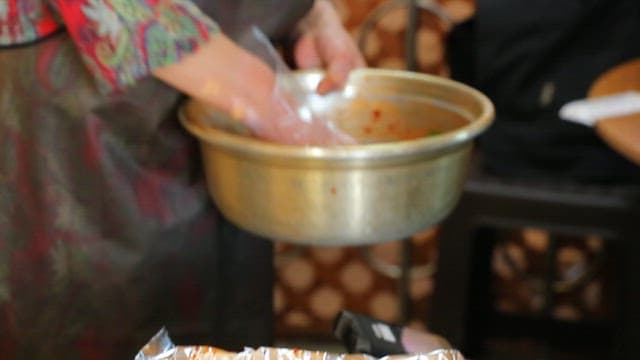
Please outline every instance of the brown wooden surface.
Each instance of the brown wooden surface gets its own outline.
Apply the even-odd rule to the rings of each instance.
[[[615,150],[635,163],[640,165],[640,114],[637,113],[632,115],[615,117],[599,121],[596,126],[596,130],[601,137]],[[597,79],[593,84],[589,92],[589,97],[593,97],[607,95],[619,92],[630,91],[640,91],[640,59],[624,63],[606,72]]]

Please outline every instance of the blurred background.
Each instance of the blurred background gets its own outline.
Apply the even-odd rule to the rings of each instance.
[[[331,344],[333,337],[331,333],[332,321],[340,310],[347,309],[367,314],[385,321],[405,324],[418,329],[428,329],[434,288],[434,275],[438,268],[439,228],[434,228],[415,235],[411,238],[369,247],[337,248],[305,247],[276,244],[277,279],[275,288],[276,340],[282,344]],[[490,300],[492,311],[514,318],[546,312],[559,321],[588,324],[608,321],[614,314],[616,274],[605,255],[609,243],[594,234],[578,236],[555,234],[551,243],[549,233],[538,228],[497,229],[497,241],[491,257]],[[390,1],[378,0],[334,0],[344,22],[361,45],[369,65],[382,68],[405,69],[409,66],[405,60],[405,34],[409,19],[406,7],[382,9]],[[427,12],[420,12],[416,37],[416,67],[418,71],[448,77],[450,72],[446,57],[446,41],[452,23],[462,23],[474,16],[475,6],[473,0],[439,0],[437,4],[449,21]],[[568,350],[549,356],[549,344],[534,338],[509,339],[495,336],[484,340],[489,352],[489,358],[533,358],[585,358],[583,353]],[[548,248],[552,242],[555,251],[552,278],[548,273]],[[546,301],[549,290],[553,292],[553,304]]]

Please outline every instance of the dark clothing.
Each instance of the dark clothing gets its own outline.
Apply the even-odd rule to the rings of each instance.
[[[245,346],[269,345],[272,336],[272,243],[243,232],[228,223],[215,209],[206,191],[196,142],[177,123],[176,110],[182,95],[149,76],[123,92],[107,95],[96,90],[94,81],[67,34],[61,33],[25,47],[0,49],[0,281],[0,359],[129,359],[162,326],[167,326],[177,342],[209,344],[237,350]],[[278,1],[281,10],[290,5],[298,7],[300,0]],[[261,1],[252,1],[253,9],[260,8]],[[270,18],[266,8],[260,15]],[[209,13],[215,19],[225,15]]]
[[[303,16],[311,6],[314,0],[306,0],[290,1],[284,2],[280,0],[262,0],[258,2],[251,0],[221,1],[206,1],[200,0],[202,10],[221,15],[214,18],[226,34],[235,38],[244,31],[250,25],[255,25],[277,42],[283,41],[291,35],[297,20]]]
[[[560,120],[557,114],[560,107],[568,101],[586,97],[590,85],[600,74],[614,66],[640,55],[640,3],[636,0],[569,0],[565,1],[543,0],[478,0],[475,20],[456,30],[452,36],[452,74],[482,91],[494,101],[497,111],[495,124],[480,138],[479,145],[489,169],[503,176],[603,182],[640,181],[640,168],[619,156],[599,139],[593,129]],[[466,47],[471,48],[472,52],[460,51]]]

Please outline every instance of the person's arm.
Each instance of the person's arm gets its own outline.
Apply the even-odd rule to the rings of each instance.
[[[276,74],[268,65],[248,51],[240,47],[223,34],[217,34],[195,52],[186,56],[177,63],[154,69],[152,73],[156,77],[193,98],[229,113],[234,119],[243,123],[257,137],[279,143],[313,145],[339,144],[349,140],[340,133],[336,132],[323,121],[306,122],[299,118],[291,98],[276,85]]]
[[[341,142],[327,125],[320,122],[306,123],[297,119],[288,99],[275,85],[275,75],[269,66],[233,42],[219,31],[219,27],[189,0],[156,1],[150,0],[132,0],[130,4],[112,0],[50,0],[58,11],[88,68],[106,91],[122,90],[151,74],[188,95],[229,112],[246,122],[257,136],[277,142],[308,144],[324,144]],[[310,12],[305,21],[312,25],[307,28],[317,32],[318,26],[341,26],[335,15],[329,17],[321,4],[326,0],[316,0],[316,4]],[[338,38],[333,41],[316,42],[320,49],[319,53],[324,63],[331,64],[326,58],[334,55],[328,48],[337,46],[346,38]]]
[[[232,113],[235,117],[242,118],[250,116],[267,119],[272,117],[271,113],[275,110],[271,107],[275,80],[275,75],[269,66],[249,52],[240,47],[223,34],[219,34],[212,37],[195,52],[185,56],[180,62],[154,69],[152,74],[173,87],[188,95],[205,103]]]
[[[340,138],[323,124],[309,124],[295,118],[296,114],[292,113],[286,98],[275,89],[275,75],[271,69],[259,59],[233,42],[222,33],[210,38],[208,42],[194,53],[186,56],[180,62],[155,69],[152,73],[163,81],[196,99],[229,112],[236,118],[248,123],[249,127],[260,137],[279,142],[307,144],[318,144],[341,143]],[[321,83],[318,90],[324,92],[336,89],[343,85],[352,69],[365,65],[361,55],[349,35],[343,27],[333,6],[325,0],[316,0],[312,9],[299,26],[300,36],[295,53],[296,60],[301,68],[326,68],[327,76]]]
[[[224,35],[215,36],[193,56],[187,56],[182,63],[155,70],[154,75],[181,90],[187,93],[224,107],[228,107],[229,100],[224,96],[234,92],[250,100],[264,99],[273,92],[274,74],[263,62],[238,46]],[[365,66],[364,59],[348,33],[344,28],[336,11],[328,0],[316,0],[308,15],[300,22],[298,30],[301,34],[295,49],[295,58],[299,68],[324,68],[327,73],[325,80],[321,83],[318,90],[322,93],[342,87],[352,69]],[[228,90],[220,94],[211,93],[223,84]]]

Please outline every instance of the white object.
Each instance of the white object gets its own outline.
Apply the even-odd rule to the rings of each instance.
[[[572,101],[561,107],[559,114],[561,119],[578,123],[588,126],[594,126],[599,120],[612,117],[628,115],[640,112],[640,92],[629,91],[612,95],[580,100]]]
[[[397,340],[393,333],[391,329],[387,324],[381,323],[376,323],[372,324],[372,330],[373,330],[376,337],[384,340],[391,343],[395,343],[398,341]]]

